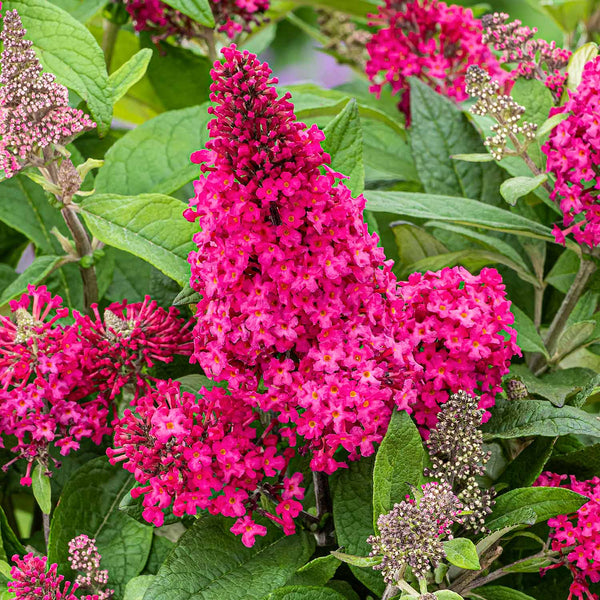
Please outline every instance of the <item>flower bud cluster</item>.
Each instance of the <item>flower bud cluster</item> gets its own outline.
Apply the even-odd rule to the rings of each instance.
[[[153,360],[170,361],[174,352],[191,353],[190,333],[186,329],[185,321],[159,308],[147,298],[145,302],[136,304],[116,303],[108,307],[109,312],[127,319],[127,329],[118,331],[105,323],[103,328],[89,318],[62,306],[62,299],[51,294],[44,286],[30,286],[21,299],[10,303],[12,318],[0,316],[0,435],[14,441],[10,450],[18,455],[10,464],[21,457],[28,462],[26,475],[21,481],[23,485],[31,485],[30,471],[36,460],[48,471],[50,446],[55,446],[63,456],[78,448],[82,439],[88,438],[98,445],[111,430],[108,424],[110,400],[132,379],[136,384],[136,392],[147,389],[151,378],[141,371],[143,367],[153,365]]]
[[[136,31],[150,31],[159,39],[174,35],[190,38],[202,35],[203,27],[184,14],[160,0],[125,0],[125,6],[132,18]],[[211,0],[210,4],[219,31],[224,32],[231,38],[244,31],[250,31],[250,26],[254,23],[259,23],[263,14],[269,9],[269,0]]]
[[[431,467],[425,469],[425,476],[448,482],[468,513],[463,516],[463,526],[477,533],[485,531],[485,520],[493,504],[492,491],[480,489],[475,477],[485,474],[485,466],[491,454],[483,449],[483,436],[479,428],[484,411],[478,408],[478,400],[465,392],[461,391],[454,395],[442,406],[435,429],[431,430],[427,445],[431,461]]]
[[[556,100],[561,97],[567,76],[565,71],[571,55],[570,51],[557,47],[555,42],[548,42],[542,39],[533,39],[538,29],[525,26],[518,20],[506,23],[509,18],[507,13],[496,13],[485,15],[482,19],[484,30],[482,41],[486,44],[492,44],[494,49],[502,53],[500,61],[504,64],[517,63],[516,68],[510,73],[513,78],[522,77],[539,79],[554,93]]]
[[[528,397],[528,391],[526,386],[524,382],[517,378],[513,378],[508,380],[505,384],[505,390],[508,400],[515,401],[524,399]]]
[[[321,31],[328,39],[325,48],[335,54],[337,59],[357,66],[364,70],[368,57],[366,46],[371,37],[370,31],[358,28],[352,19],[343,13],[323,9],[318,11],[318,23]]]
[[[452,491],[450,484],[446,482],[430,482],[422,485],[417,499],[407,499],[395,505],[390,512],[379,517],[377,523],[379,535],[369,537],[367,541],[373,547],[369,555],[382,557],[382,562],[372,568],[381,570],[386,583],[393,585],[402,578],[406,566],[410,566],[416,578],[424,578],[432,567],[437,567],[445,555],[443,544],[444,539],[452,539],[451,528],[453,524],[463,522],[460,513],[463,509],[462,503]]]
[[[68,557],[72,570],[80,572],[74,583],[80,588],[87,590],[89,593],[81,596],[81,600],[108,600],[114,595],[114,590],[105,588],[108,582],[108,570],[100,568],[101,557],[95,544],[95,539],[90,539],[87,535],[83,534],[71,540],[68,545]]]
[[[552,550],[561,552],[560,562],[548,568],[554,568],[564,565],[570,570],[573,577],[569,597],[586,598],[597,600],[598,596],[589,589],[590,583],[600,582],[600,477],[595,477],[586,481],[579,481],[574,476],[560,475],[547,472],[543,472],[535,483],[536,486],[563,487],[588,497],[590,501],[583,505],[575,514],[558,516],[549,520],[548,524],[551,528]],[[542,574],[548,569],[542,569]]]
[[[78,600],[75,592],[78,586],[67,581],[63,584],[64,576],[58,575],[57,570],[58,565],[54,562],[46,571],[47,563],[47,557],[37,557],[33,553],[29,553],[21,559],[17,554],[12,557],[12,562],[16,564],[11,569],[11,579],[8,583],[8,591],[14,594],[14,600]]]
[[[586,244],[593,248],[600,245],[600,214],[598,210],[598,192],[600,185],[598,174],[600,166],[600,56],[584,65],[581,82],[575,92],[571,92],[569,99],[564,106],[554,110],[552,114],[564,114],[568,116],[552,130],[548,141],[541,149],[547,156],[547,171],[557,178],[551,198],[560,205],[563,216],[563,230],[555,225],[553,233],[558,243],[564,244],[566,236],[572,233],[578,244]]]
[[[468,69],[466,77],[466,92],[471,96],[479,97],[477,101],[470,109],[476,115],[493,117],[497,123],[490,128],[494,135],[488,136],[484,142],[496,160],[501,160],[504,156],[522,152],[535,139],[537,131],[537,124],[521,120],[526,108],[517,104],[511,96],[500,93],[500,86],[498,82],[492,79],[487,72],[477,66],[473,66]],[[515,147],[509,148],[509,140]]]
[[[0,36],[3,46],[0,62],[1,67],[0,82],[0,167],[7,178],[26,166],[45,162],[43,151],[52,145],[66,145],[79,133],[95,127],[95,123],[82,111],[68,106],[68,89],[54,80],[54,75],[42,72],[42,67],[32,48],[32,42],[23,38],[26,32],[16,10],[8,10],[3,17],[4,26]]]
[[[253,522],[251,515],[256,511],[281,525],[288,535],[295,531],[294,519],[300,512],[304,489],[299,486],[303,476],[298,473],[291,477],[283,477],[288,464],[289,452],[281,454],[277,449],[278,437],[270,432],[270,426],[259,436],[259,419],[245,393],[237,390],[229,394],[223,388],[201,389],[197,395],[181,391],[179,382],[157,381],[156,388],[138,399],[134,410],[126,409],[123,418],[115,423],[114,449],[108,449],[111,464],[123,461],[124,468],[132,473],[140,486],[132,490],[133,498],[143,496],[143,518],[159,527],[164,523],[164,509],[171,506],[174,516],[195,515],[199,509],[208,509],[210,513],[238,518],[231,531],[241,535],[246,546],[254,545],[254,535],[265,535],[266,528]],[[259,507],[259,489],[271,500],[277,502],[274,516]],[[276,478],[271,484],[267,478]]]
[[[455,5],[448,5],[438,0],[411,0],[407,1],[385,0],[385,5],[379,7],[379,12],[372,17],[371,25],[380,27],[367,45],[370,58],[366,66],[366,74],[372,82],[371,91],[379,95],[385,86],[391,86],[392,93],[401,95],[398,108],[408,116],[410,111],[409,86],[408,77],[417,77],[439,92],[459,102],[468,98],[464,90],[467,67],[477,65],[487,70],[503,83],[509,75],[502,69],[488,46],[481,41],[483,27],[480,21],[474,18],[471,10]]]

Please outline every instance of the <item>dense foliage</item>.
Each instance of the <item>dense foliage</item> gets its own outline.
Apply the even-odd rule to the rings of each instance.
[[[600,317],[599,302],[600,8],[595,0],[448,4],[435,0],[321,0],[12,0],[1,5],[0,110],[0,600],[217,600],[566,599],[597,600],[600,593]],[[296,83],[298,71],[323,83]]]

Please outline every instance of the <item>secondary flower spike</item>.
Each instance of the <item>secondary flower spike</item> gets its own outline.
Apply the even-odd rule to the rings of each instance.
[[[199,249],[189,255],[192,287],[203,295],[197,306],[193,357],[211,378],[228,380],[230,386],[257,391],[261,377],[266,393],[253,393],[253,402],[263,410],[274,412],[291,444],[312,451],[312,469],[331,472],[343,464],[332,456],[340,446],[350,452],[350,459],[370,455],[386,430],[394,404],[404,410],[417,400],[410,373],[419,368],[411,354],[413,346],[402,319],[404,304],[397,292],[397,283],[376,236],[371,236],[363,219],[364,197],[352,198],[350,191],[337,181],[343,176],[324,167],[331,160],[321,147],[324,135],[316,126],[309,128],[296,120],[288,94],[278,99],[270,69],[253,55],[230,47],[223,50],[225,62],[212,69],[212,119],[206,149],[192,155],[207,176],[195,182],[195,194],[185,215],[188,220],[197,221],[200,231],[193,237]]]
[[[97,126],[83,111],[68,107],[68,89],[54,80],[55,76],[49,73],[42,73],[42,67],[32,48],[32,42],[24,38],[26,33],[16,10],[6,12],[3,18],[4,28],[0,36],[3,46],[0,62],[1,66],[0,83],[0,166],[7,178],[29,164],[44,164],[44,149],[53,144],[66,145],[78,133]]]
[[[468,96],[465,92],[465,75],[469,65],[479,65],[504,82],[508,75],[501,67],[491,51],[481,40],[483,29],[482,22],[474,18],[471,10],[455,5],[448,5],[438,0],[385,0],[385,4],[379,7],[379,12],[372,16],[371,25],[380,27],[367,45],[370,58],[366,66],[366,74],[372,82],[371,91],[379,95],[386,86],[391,86],[392,93],[400,95],[399,109],[408,115],[410,110],[408,78],[414,76],[428,84],[436,91],[458,101],[466,100]]]

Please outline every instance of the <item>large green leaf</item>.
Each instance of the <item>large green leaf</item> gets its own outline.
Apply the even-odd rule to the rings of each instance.
[[[144,76],[152,55],[151,49],[146,48],[137,52],[126,62],[122,65],[109,76],[109,82],[112,92],[112,100],[113,104],[122,98],[129,90],[134,85]]]
[[[504,402],[498,404],[491,409],[492,418],[482,427],[485,439],[506,439],[529,436],[541,436],[552,437],[570,434],[579,434],[600,437],[600,417],[586,412],[573,406],[556,407],[548,401],[531,399],[526,401]]]
[[[147,76],[156,94],[165,109],[170,110],[184,108],[201,104],[209,100],[209,89],[212,82],[210,71],[212,64],[208,58],[197,54],[188,49],[172,45],[165,42],[157,44],[152,41],[149,35],[142,33],[141,40],[142,45],[153,50],[153,55],[147,70]],[[194,127],[190,122],[189,126]]]
[[[374,457],[368,457],[356,462],[351,462],[348,468],[337,472],[335,476],[333,488],[333,510],[335,530],[338,543],[345,553],[361,556],[367,556],[372,548],[367,542],[367,538],[374,534],[372,501],[373,495],[373,479]],[[358,580],[375,592],[381,595],[386,588],[381,575],[370,568],[365,568],[350,566],[352,571]]]
[[[274,528],[263,538],[258,538],[256,543],[251,549],[243,546],[239,537],[231,534],[229,530],[234,521],[220,517],[203,517],[196,522],[182,537],[166,559],[144,597],[147,600],[220,600],[224,598],[244,598],[248,600],[260,600],[275,588],[284,585],[289,578],[311,555],[314,545],[311,538],[303,532],[290,536],[279,537]]]
[[[512,461],[508,465],[500,477],[499,482],[506,483],[510,488],[514,488],[531,486],[540,475],[553,450],[556,438],[542,437],[537,438],[529,445]]]
[[[99,194],[86,199],[81,205],[81,212],[87,225],[94,236],[108,244],[131,253],[145,260],[173,279],[182,286],[189,278],[188,254],[194,247],[192,237],[198,227],[183,218],[182,214],[185,204],[171,197],[159,194],[143,194],[131,197],[108,194]]]
[[[286,585],[324,585],[333,577],[341,562],[338,558],[331,554],[324,556],[318,557],[301,567],[286,583]]]
[[[588,479],[600,473],[600,443],[589,446],[587,446],[579,450],[565,454],[553,455],[550,459],[548,467],[553,472],[572,474],[583,479]]]
[[[28,285],[36,285],[44,281],[47,276],[60,264],[62,258],[55,256],[39,256],[23,272],[0,293],[0,306],[4,305],[10,300],[17,298],[27,291]]]
[[[391,192],[366,190],[364,194],[367,199],[367,209],[376,212],[387,212],[422,219],[449,222],[521,235],[554,242],[554,238],[551,231],[548,227],[519,215],[497,207],[488,205],[476,200],[439,195],[404,192]]]
[[[518,590],[502,586],[484,586],[470,591],[466,596],[475,600],[535,600],[534,598]]]
[[[481,569],[475,544],[470,539],[458,537],[443,542],[445,556],[449,563],[462,569],[477,570]]]
[[[364,188],[363,144],[361,122],[359,116],[356,100],[351,99],[344,108],[324,129],[325,139],[322,146],[332,156],[331,167],[350,178],[344,182],[354,195],[360,194]]]
[[[567,489],[554,487],[530,487],[511,490],[497,497],[495,505],[491,514],[486,521],[486,526],[493,531],[514,524],[516,516],[520,519],[523,510],[532,510],[535,514],[535,523],[545,521],[558,515],[576,512],[582,505],[590,500],[586,497]]]
[[[422,228],[407,222],[398,221],[391,224],[395,239],[398,249],[398,253],[401,265],[406,266],[411,265],[429,257],[447,253],[448,249],[436,238]]]
[[[410,137],[416,168],[426,193],[472,198],[495,201],[498,195],[497,188],[493,194],[496,198],[488,198],[488,186],[492,179],[496,182],[496,189],[500,182],[500,171],[494,163],[477,163],[455,160],[452,156],[458,154],[483,153],[485,149],[479,135],[465,115],[453,102],[437,93],[430,87],[414,77],[411,81],[411,120]]]
[[[409,415],[404,411],[394,411],[387,432],[382,442],[376,456],[373,474],[373,508],[374,528],[376,528],[379,516],[390,511],[395,503],[400,503],[411,490],[411,486],[418,487],[423,479],[423,472],[426,454],[423,446],[422,439],[416,426]]]
[[[345,600],[345,597],[340,593],[328,587],[312,586],[299,586],[294,585],[283,587],[275,590],[266,597],[265,600]]]
[[[17,9],[27,31],[27,38],[33,41],[36,53],[46,70],[56,75],[58,81],[74,91],[86,101],[93,117],[97,121],[99,133],[103,135],[110,128],[112,113],[112,90],[109,84],[103,52],[85,26],[59,7],[45,0],[11,0],[3,4],[3,10]]]
[[[120,595],[126,583],[141,572],[147,560],[152,540],[152,527],[137,522],[118,509],[120,500],[131,488],[134,477],[120,466],[111,466],[106,457],[99,457],[89,462],[76,471],[65,486],[52,518],[48,548],[49,561],[58,563],[60,571],[66,574],[71,573],[68,558],[68,542],[82,533],[94,538],[102,558],[102,567],[109,571],[109,584]]]
[[[53,0],[53,4],[55,4],[67,12],[73,17],[84,24],[101,9],[106,4],[105,0]]]
[[[165,3],[191,18],[193,20],[211,29],[215,27],[215,22],[211,7],[209,0],[166,0]]]
[[[99,171],[95,181],[95,188],[98,193],[111,193],[127,195],[133,195],[150,192],[168,194],[178,189],[199,175],[199,167],[190,162],[191,153],[204,147],[208,137],[207,125],[209,118],[206,104],[183,109],[166,112],[148,121],[129,132],[117,141],[106,153],[103,166]]]
[[[549,356],[543,341],[536,328],[532,320],[521,310],[515,304],[511,304],[511,311],[515,318],[513,327],[517,330],[517,345],[523,350],[529,352],[537,352],[541,353],[548,358]]]

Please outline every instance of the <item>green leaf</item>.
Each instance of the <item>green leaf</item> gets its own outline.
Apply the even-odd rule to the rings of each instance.
[[[32,490],[35,498],[40,508],[44,514],[49,515],[52,509],[51,490],[50,478],[45,473],[38,463],[35,467],[32,474]]]
[[[547,180],[547,174],[543,174],[533,177],[515,177],[505,180],[500,187],[500,193],[507,203],[512,206],[516,205],[518,199],[532,192]]]
[[[511,306],[511,311],[515,318],[513,326],[517,332],[517,345],[523,350],[529,352],[541,352],[546,358],[550,358],[543,341],[531,319],[513,303]]]
[[[586,64],[594,59],[598,54],[598,46],[593,42],[588,42],[577,49],[571,56],[566,70],[568,75],[566,84],[566,88],[572,91],[576,91],[581,81],[583,70]]]
[[[63,259],[58,256],[39,256],[22,273],[3,290],[0,296],[0,306],[4,305],[10,300],[19,297],[27,291],[27,286],[31,284],[36,285],[41,282],[53,271],[54,271]]]
[[[548,558],[542,557],[536,557],[519,561],[511,566],[503,567],[503,571],[507,573],[538,573],[541,568],[547,567],[554,562]]]
[[[285,586],[274,591],[264,598],[267,600],[345,600],[344,596],[333,589],[327,587],[309,586]]]
[[[569,290],[574,280],[580,264],[580,260],[577,254],[570,250],[565,250],[554,264],[550,271],[546,276],[545,281],[566,295]]]
[[[330,554],[340,561],[354,566],[361,567],[372,567],[381,563],[382,561],[382,556],[376,556],[373,557],[369,556],[361,556],[353,555],[345,553],[338,551],[332,551]]]
[[[155,531],[153,536],[151,549],[149,555],[148,560],[144,568],[144,573],[156,574],[166,558],[175,545],[176,544],[164,535],[158,535],[156,531]]]
[[[526,447],[507,467],[498,481],[502,483],[506,483],[510,488],[527,487],[532,485],[537,479],[543,470],[546,463],[551,456],[556,438],[539,437]]]
[[[535,523],[542,522],[558,515],[569,514],[575,512],[590,499],[565,488],[545,487],[530,487],[511,490],[497,497],[495,505],[491,514],[486,521],[486,526],[493,530],[500,529],[514,523],[515,516],[521,516],[523,509],[532,510],[535,514]]]
[[[73,17],[82,23],[85,23],[99,11],[105,4],[105,0],[53,0],[53,4],[55,4],[67,12]]]
[[[206,104],[164,113],[130,131],[117,141],[106,153],[104,165],[98,172],[95,182],[96,193],[113,193],[127,195],[133,195],[150,192],[168,194],[173,192],[200,175],[199,167],[190,162],[191,153],[203,147],[208,139],[207,125],[209,118]]]
[[[296,572],[286,583],[286,585],[325,585],[335,574],[341,562],[334,554],[320,557],[314,559],[300,568]]]
[[[172,303],[173,306],[179,306],[193,304],[198,302],[203,298],[200,294],[192,289],[188,282],[186,282],[182,290],[176,296]]]
[[[450,590],[438,590],[433,593],[434,596],[442,600],[463,600],[463,597],[456,593]]]
[[[9,561],[14,554],[22,555],[27,552],[11,528],[5,513],[0,505],[0,558],[4,557],[5,561]]]
[[[485,152],[485,148],[479,135],[462,111],[450,100],[436,93],[433,89],[416,78],[411,78],[411,120],[410,139],[417,171],[425,191],[430,194],[444,194],[453,196],[483,199],[486,193],[486,179],[497,178],[499,184],[499,169],[495,164],[475,163],[455,160],[451,156],[477,154]]]
[[[110,127],[112,114],[112,92],[109,84],[103,52],[85,26],[59,7],[44,0],[11,0],[3,4],[3,10],[17,10],[27,31],[27,38],[33,41],[35,51],[45,70],[55,74],[58,81],[78,94],[87,104],[93,117],[97,121],[99,134],[104,135]]]
[[[180,109],[201,104],[209,100],[210,86],[212,82],[210,71],[212,64],[208,57],[198,55],[190,50],[164,42],[154,43],[148,34],[142,34],[140,39],[144,47],[153,49],[153,55],[147,70],[147,75],[152,87],[160,101],[166,110]],[[191,123],[187,123],[189,127],[193,127]]]
[[[322,147],[332,156],[331,168],[350,177],[344,182],[355,196],[364,191],[364,180],[365,176],[363,161],[362,129],[356,99],[351,99],[344,108],[324,129],[325,139]]]
[[[182,286],[189,280],[189,267],[186,256],[195,248],[191,238],[198,228],[183,218],[182,212],[186,205],[171,197],[159,194],[142,194],[132,197],[120,196],[112,194],[99,194],[86,199],[80,206],[85,221],[92,234],[101,241],[142,258],[173,279]]]
[[[229,530],[233,522],[224,518],[211,516],[202,518],[186,531],[161,567],[154,581],[145,594],[145,600],[216,600],[242,597],[248,600],[260,600],[273,589],[285,584],[289,577],[311,556],[314,545],[308,535],[302,532],[293,536],[276,537],[274,527],[264,538],[260,538],[252,548],[244,548],[239,537],[231,534]]]
[[[551,457],[548,467],[552,472],[573,474],[579,478],[588,479],[593,477],[600,473],[600,443],[585,447],[577,451],[559,455],[555,455]]]
[[[423,471],[426,455],[419,431],[409,415],[404,411],[394,411],[386,434],[381,444],[376,456],[373,474],[373,508],[374,526],[376,530],[379,516],[390,511],[395,503],[401,502],[413,487],[418,487],[423,480]]]
[[[553,130],[556,126],[569,117],[569,113],[557,113],[543,122],[537,131],[536,137],[539,139],[543,138]]]
[[[464,538],[454,538],[443,543],[446,559],[452,564],[462,569],[477,570],[481,568],[475,545],[471,540]]]
[[[105,248],[106,256],[114,258],[114,271],[112,280],[105,294],[106,299],[114,302],[118,302],[125,298],[132,302],[141,302],[148,293],[148,283],[151,279],[152,273],[157,270],[151,265],[145,261],[127,252],[109,246]]]
[[[557,344],[556,357],[552,358],[557,361],[557,357],[563,357],[572,352],[587,341],[594,332],[596,328],[596,321],[591,320],[570,324],[561,334],[558,340]]]
[[[0,574],[4,576],[6,579],[10,580],[12,579],[11,572],[11,568],[12,568],[6,561],[2,560],[0,560]]]
[[[499,403],[491,409],[492,417],[482,428],[484,435],[484,439],[507,439],[530,436],[541,436],[552,437],[570,434],[576,434],[600,437],[600,417],[593,415],[573,406],[556,407],[545,400],[532,400]]]
[[[460,160],[468,162],[492,162],[494,159],[492,155],[488,153],[473,153],[469,154],[455,154],[450,157],[455,160]]]
[[[215,27],[215,22],[211,7],[209,0],[166,0],[165,3],[191,18],[193,20],[211,29]]]
[[[336,535],[338,543],[346,553],[361,556],[367,556],[372,548],[366,541],[369,536],[374,534],[372,501],[373,495],[373,477],[374,457],[368,457],[355,462],[351,462],[348,468],[338,471],[335,475],[332,488],[333,514]],[[382,576],[371,569],[351,566],[352,571],[359,581],[378,594],[382,595],[385,588]]]
[[[422,228],[407,222],[396,222],[389,224],[392,230],[396,241],[400,263],[404,265],[411,265],[419,261],[429,257],[447,253],[448,249],[438,240],[432,235]]]
[[[477,588],[468,592],[467,596],[476,600],[534,600],[536,599],[520,591],[510,588],[502,586],[484,586],[486,587]]]
[[[149,49],[142,49],[135,54],[125,63],[121,66],[109,76],[109,84],[112,88],[112,100],[113,104],[122,98],[132,86],[136,84],[145,74],[153,52]]]
[[[65,486],[55,510],[51,524],[48,548],[49,561],[58,563],[60,571],[68,577],[71,572],[68,559],[68,542],[78,535],[85,534],[95,539],[99,551],[102,556],[102,567],[108,570],[110,587],[116,589],[117,595],[121,595],[126,583],[141,572],[147,560],[152,540],[152,527],[143,525],[118,510],[120,500],[130,489],[134,480],[132,475],[119,466],[111,466],[106,457],[100,457],[88,462],[74,473]]]
[[[543,225],[512,212],[471,199],[439,195],[404,192],[386,192],[371,190],[367,190],[364,194],[367,199],[367,209],[376,212],[387,212],[422,219],[449,222],[536,238],[554,242],[554,238],[550,229]]]
[[[155,575],[140,575],[133,578],[127,583],[124,591],[123,600],[143,600],[145,592],[152,583],[155,578]]]

